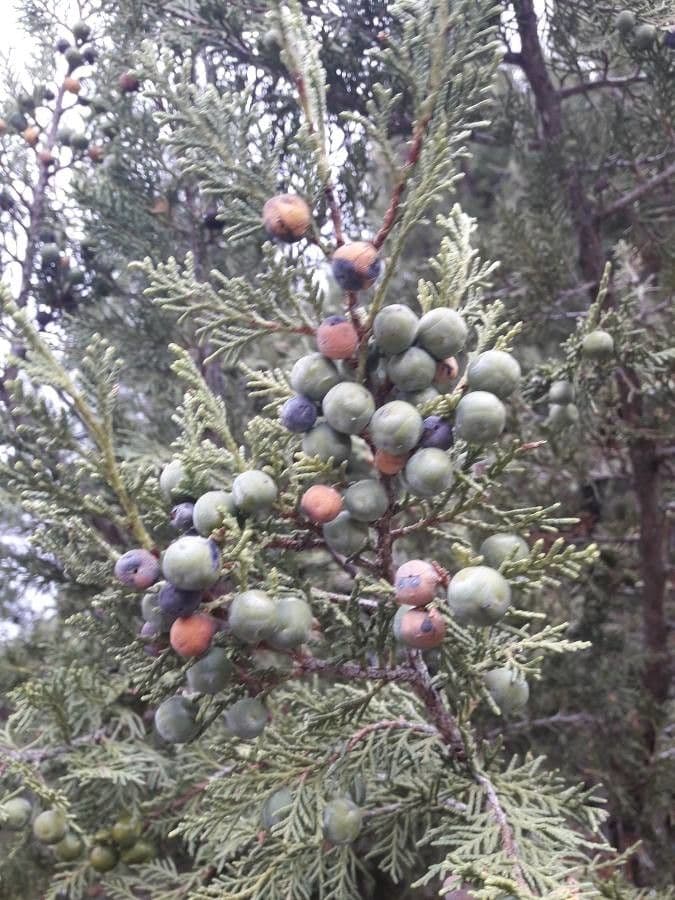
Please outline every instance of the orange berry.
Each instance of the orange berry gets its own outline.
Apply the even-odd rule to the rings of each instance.
[[[39,150],[37,155],[39,160],[43,165],[48,166],[54,163],[56,158],[52,155],[49,150],[44,149]]]
[[[200,656],[208,650],[217,627],[214,618],[204,613],[197,613],[188,617],[176,619],[170,630],[170,642],[173,649],[180,655],[184,657],[193,657]]]
[[[399,636],[401,641],[408,646],[417,649],[429,649],[437,647],[443,642],[446,630],[446,624],[440,612],[436,608],[426,609],[417,609],[409,609],[401,618],[399,628]]]
[[[358,334],[353,324],[343,316],[335,315],[327,318],[322,322],[317,330],[316,337],[318,350],[325,357],[332,360],[350,359],[354,354],[359,344]]]
[[[104,151],[102,146],[98,145],[92,145],[88,147],[87,153],[89,157],[93,162],[98,163],[102,161],[104,155]]]
[[[333,274],[340,287],[347,291],[358,291],[370,287],[379,275],[381,264],[377,250],[372,243],[365,241],[356,241],[349,244],[344,245],[336,250],[332,258],[332,268]]]
[[[439,574],[432,564],[424,560],[414,559],[399,566],[395,574],[394,582],[396,590],[396,599],[398,603],[416,606],[422,606],[430,602],[433,598],[440,581]]]
[[[5,119],[4,118],[0,118],[0,136],[4,135],[7,129],[7,124]]]
[[[64,87],[67,92],[74,94],[78,94],[81,89],[81,83],[78,79],[71,76],[67,76],[64,80]]]
[[[382,474],[389,475],[394,475],[399,473],[405,467],[408,457],[407,455],[395,455],[383,450],[378,449],[375,453],[374,458],[374,463],[376,467]]]
[[[305,492],[301,499],[301,510],[308,519],[316,524],[325,524],[336,518],[343,508],[343,500],[339,490],[325,485],[314,485]]]
[[[24,130],[22,134],[26,143],[33,147],[36,145],[39,139],[40,131],[37,126],[30,126]]]
[[[292,243],[301,239],[307,231],[311,222],[311,212],[309,206],[301,197],[291,194],[280,194],[269,199],[264,205],[262,215],[263,225],[269,236],[286,243]]]

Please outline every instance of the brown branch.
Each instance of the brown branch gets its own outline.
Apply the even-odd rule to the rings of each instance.
[[[619,198],[609,206],[596,212],[596,222],[610,217],[638,200],[664,183],[675,177],[675,163],[673,163],[657,175],[639,185]]]
[[[621,88],[635,83],[646,82],[646,77],[642,75],[637,75],[625,78],[603,78],[592,81],[583,82],[573,86],[559,90],[558,94],[561,99],[565,99],[572,96],[583,94],[593,90],[605,88]]]

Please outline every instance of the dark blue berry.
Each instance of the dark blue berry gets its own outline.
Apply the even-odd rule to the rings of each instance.
[[[317,408],[315,403],[307,397],[300,395],[296,395],[287,400],[281,409],[280,418],[281,422],[286,429],[294,433],[300,433],[309,431],[315,423],[317,418]]]
[[[675,49],[675,30],[666,33],[664,40],[664,45],[670,49]]]
[[[168,582],[160,591],[158,599],[158,605],[163,615],[167,617],[186,617],[195,612],[200,603],[202,595],[200,591],[195,591],[181,590]]]
[[[191,502],[183,502],[173,507],[170,516],[170,523],[172,527],[178,531],[183,532],[187,531],[193,527],[193,516],[194,504]]]
[[[425,448],[437,448],[443,450],[449,449],[454,444],[453,430],[451,424],[438,415],[433,415],[424,419],[423,424],[424,428],[421,440],[419,446]]]

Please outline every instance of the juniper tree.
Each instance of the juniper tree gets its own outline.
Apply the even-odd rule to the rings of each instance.
[[[448,200],[469,131],[480,126],[497,57],[491,10],[479,3],[395,5],[387,39],[371,59],[382,86],[352,122],[387,165],[392,197],[381,222],[366,234],[360,209],[344,218],[327,148],[325,80],[310,27],[297,3],[276,11],[274,25],[289,79],[283,96],[297,100],[302,127],[279,145],[265,143],[260,106],[245,90],[198,89],[189,79],[175,85],[149,49],[142,60],[151,95],[164,101],[157,121],[184,172],[224,204],[229,241],[242,248],[259,239],[261,210],[274,237],[302,237],[288,248],[267,244],[257,273],[249,275],[200,272],[194,258],[140,263],[149,301],[192,323],[214,359],[233,367],[257,341],[288,334],[292,357],[270,372],[241,366],[261,410],[237,440],[226,407],[184,347],[173,346],[175,379],[184,386],[171,465],[163,470],[135,453],[114,391],[122,376],[120,353],[97,335],[74,371],[68,369],[7,296],[8,332],[27,350],[23,378],[11,387],[18,430],[11,436],[6,481],[36,520],[35,551],[58,561],[66,593],[76,594],[79,608],[45,652],[49,678],[35,677],[16,688],[4,740],[5,817],[19,832],[5,862],[4,883],[30,897],[30,860],[41,859],[50,882],[45,895],[81,896],[89,882],[102,879],[108,896],[199,897],[356,896],[468,888],[476,897],[597,895],[589,854],[605,848],[598,831],[602,815],[591,793],[570,786],[537,759],[509,760],[500,747],[501,713],[518,711],[547,657],[582,648],[531,608],[562,579],[576,582],[596,549],[522,541],[535,531],[550,534],[567,524],[552,508],[495,504],[501,480],[539,450],[533,436],[522,437],[511,394],[519,375],[509,351],[518,333],[500,302],[485,302],[495,271],[473,248],[475,224]],[[406,250],[438,209],[436,251],[408,274],[405,298],[391,291]],[[403,158],[387,127],[400,103],[391,86],[412,100],[413,130]],[[569,372],[577,367],[600,307],[567,347]],[[29,837],[21,798],[32,800],[33,832],[44,844],[58,838],[57,858]],[[179,501],[173,520],[200,532],[172,540],[168,507]],[[301,435],[297,415],[319,414],[327,420]],[[48,385],[59,395],[56,409],[40,392]],[[131,586],[150,588],[140,607]],[[101,518],[115,526],[113,535],[95,528]],[[155,588],[161,550],[165,585]],[[275,197],[281,184],[295,200]],[[316,266],[331,258],[333,275]]]

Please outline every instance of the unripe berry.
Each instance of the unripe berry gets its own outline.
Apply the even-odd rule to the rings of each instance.
[[[437,496],[450,488],[453,482],[453,472],[451,460],[445,452],[437,448],[423,448],[416,451],[407,462],[405,469],[405,477],[406,483],[413,494],[422,498],[431,498]]]
[[[424,606],[432,600],[440,583],[440,577],[438,572],[432,564],[424,560],[414,559],[399,566],[395,574],[394,581],[396,592],[395,598],[398,603],[414,606]]]
[[[575,399],[575,393],[573,385],[569,382],[564,380],[559,380],[553,382],[550,386],[548,394],[548,399],[551,404],[564,404],[573,403]]]
[[[214,541],[198,536],[187,535],[176,539],[166,550],[162,559],[162,572],[167,581],[179,588],[188,591],[199,591],[210,587],[218,579],[221,563],[219,550]]]
[[[250,740],[260,735],[269,721],[268,711],[261,701],[253,698],[244,698],[233,704],[225,713],[225,723],[230,732],[239,738]]]
[[[395,633],[399,640],[407,646],[412,648],[425,650],[440,646],[443,642],[446,631],[446,623],[441,613],[435,608],[406,608],[402,606],[399,612],[403,611],[395,629]]]
[[[57,859],[63,862],[71,862],[76,860],[81,856],[83,849],[83,844],[81,840],[75,833],[69,832],[65,836],[61,841],[54,846],[54,852]]]
[[[117,561],[114,568],[114,575],[122,584],[135,590],[145,590],[150,587],[159,579],[160,571],[159,563],[155,556],[147,550],[139,548],[129,551],[121,556]]]
[[[340,375],[334,364],[317,352],[309,354],[297,360],[293,367],[290,377],[290,384],[296,392],[316,401],[322,400],[331,388],[340,383]]]
[[[294,649],[307,641],[310,633],[312,622],[312,611],[305,598],[292,596],[282,596],[276,600],[276,624],[268,642],[272,647],[282,650],[289,650]]]
[[[0,828],[4,827],[10,830],[15,831],[23,830],[28,824],[30,820],[32,812],[32,807],[29,801],[24,798],[17,797],[6,801],[0,806]]]
[[[287,816],[292,804],[292,795],[290,789],[285,787],[278,789],[268,796],[263,805],[261,813],[261,824],[264,829],[269,830],[275,825],[281,822]]]
[[[323,485],[313,485],[303,494],[300,505],[301,511],[310,521],[316,524],[324,524],[331,521],[343,510],[343,500],[341,494],[335,488]]]
[[[503,400],[512,394],[518,386],[521,375],[521,369],[516,359],[509,353],[499,350],[490,350],[482,353],[471,362],[467,370],[467,383],[471,391],[488,391]]]
[[[111,835],[112,839],[117,846],[124,849],[132,846],[140,836],[142,828],[141,820],[130,815],[126,815],[116,821],[111,828]]]
[[[636,24],[636,15],[630,10],[626,9],[621,11],[617,16],[615,22],[616,28],[624,37],[632,31]]]
[[[229,624],[231,632],[244,643],[255,644],[267,639],[272,635],[278,624],[276,601],[265,592],[257,589],[253,589],[235,595],[229,609]]]
[[[268,199],[264,205],[262,215],[263,226],[270,237],[286,243],[294,243],[301,239],[306,233],[311,223],[311,211],[308,205],[301,197],[291,194],[281,194]]]
[[[325,357],[332,360],[339,360],[350,359],[354,354],[359,344],[358,334],[352,322],[342,316],[334,315],[323,320],[316,332],[317,347],[320,353]]]
[[[375,452],[374,461],[375,466],[383,475],[394,475],[403,470],[408,459],[408,455],[395,455],[379,449]]]
[[[529,696],[529,685],[523,675],[506,667],[501,667],[485,672],[484,680],[488,691],[504,716],[508,716],[514,712],[521,710],[527,703]]]
[[[578,424],[580,418],[579,411],[576,405],[572,403],[568,403],[563,405],[557,404],[551,404],[549,407],[549,413],[545,424],[550,428],[555,431]]]
[[[195,704],[183,696],[172,696],[160,704],[155,713],[154,720],[155,727],[159,735],[169,743],[184,743],[192,739],[197,733],[196,715],[197,709]]]
[[[423,426],[422,419],[418,411],[410,404],[403,401],[390,401],[375,411],[370,423],[370,431],[373,442],[377,448],[399,456],[412,450],[417,444],[422,434]]]
[[[394,385],[398,388],[405,391],[418,391],[431,386],[436,370],[436,363],[433,357],[420,347],[413,346],[401,354],[393,357],[387,363],[387,374]]]
[[[604,361],[612,357],[614,352],[614,342],[612,337],[608,332],[598,329],[591,332],[583,339],[581,350],[584,357],[591,360],[598,361]]]
[[[511,590],[509,584],[499,572],[487,566],[470,566],[461,570],[452,578],[448,587],[448,603],[451,612],[460,625],[488,626],[494,624],[504,616],[510,605],[511,599]]]
[[[155,848],[151,843],[145,840],[137,840],[132,846],[124,850],[121,855],[121,861],[128,865],[142,864],[149,861],[155,857]]]
[[[200,659],[189,668],[186,674],[188,687],[192,691],[212,695],[222,691],[232,677],[234,668],[224,649],[220,647],[213,647]]]
[[[381,309],[374,318],[373,325],[373,333],[377,347],[386,355],[392,355],[399,354],[411,347],[415,339],[419,320],[410,308],[402,304],[392,304]]]
[[[657,35],[657,30],[653,25],[646,23],[636,27],[634,34],[634,42],[636,47],[640,50],[645,51],[651,49],[656,41]]]
[[[176,618],[189,616],[196,611],[201,601],[202,593],[198,590],[182,590],[170,583],[165,583],[160,590],[157,599],[157,603],[162,619],[173,624]]]
[[[488,537],[482,542],[479,552],[483,556],[485,565],[497,570],[505,560],[513,562],[523,560],[529,556],[529,548],[527,544],[519,535],[508,533],[498,533]]]
[[[36,839],[42,843],[49,844],[57,844],[65,837],[67,830],[67,823],[64,814],[59,810],[48,810],[39,814],[33,822],[33,833]]]
[[[361,830],[363,817],[363,812],[349,797],[334,799],[325,805],[323,816],[323,835],[333,845],[344,845],[352,843],[358,836]]]
[[[461,399],[455,411],[455,431],[457,436],[471,444],[480,445],[496,441],[503,430],[506,419],[506,412],[502,403],[494,394],[484,391],[472,391]]]
[[[212,639],[217,627],[216,623],[212,616],[200,612],[187,617],[176,619],[170,630],[170,643],[175,652],[185,658],[197,657],[205,653],[210,647]]]
[[[305,434],[302,440],[302,449],[304,454],[308,456],[316,456],[323,461],[328,461],[331,457],[337,465],[347,460],[351,454],[352,444],[349,436],[339,433],[326,423],[321,422]]]
[[[372,285],[380,273],[381,265],[377,250],[372,243],[363,241],[356,241],[338,248],[332,256],[332,269],[334,278],[344,291],[358,291],[366,289]]]
[[[363,385],[347,382],[342,382],[331,388],[324,397],[322,405],[324,416],[329,425],[341,434],[358,434],[363,431],[370,421],[375,410],[375,402],[371,393]]]
[[[420,448],[435,448],[443,450],[448,450],[454,444],[454,439],[452,425],[446,420],[437,415],[433,415],[424,419],[423,424],[423,432],[419,444]]]
[[[348,512],[341,512],[337,517],[323,526],[323,536],[328,546],[335,552],[344,556],[351,556],[359,552],[366,545],[368,538],[368,529],[366,525],[353,519]]]
[[[159,485],[160,491],[165,501],[170,502],[189,498],[189,492],[187,489],[187,474],[184,465],[180,460],[177,459],[172,461],[163,468],[159,478]]]
[[[220,490],[214,490],[201,495],[195,503],[192,517],[194,526],[200,535],[207,537],[223,524],[223,518],[225,514],[232,515],[237,511],[231,493]]]
[[[237,475],[232,484],[232,498],[238,511],[246,514],[267,513],[272,507],[277,497],[278,489],[273,479],[266,473],[260,470],[250,470]]]
[[[89,863],[97,872],[104,873],[111,870],[117,865],[119,858],[117,851],[111,847],[104,845],[96,845],[91,848],[89,855]]]
[[[389,501],[386,490],[380,482],[374,479],[363,479],[350,485],[344,495],[344,501],[345,507],[353,519],[362,522],[373,522],[381,518],[388,509]]]
[[[447,308],[435,308],[424,314],[419,322],[416,338],[416,343],[437,360],[456,355],[465,345],[468,330],[464,319],[454,310]]]
[[[309,431],[315,423],[317,418],[317,407],[315,402],[309,398],[301,395],[295,395],[287,400],[282,407],[280,411],[280,420],[283,426],[289,431],[293,433],[301,433]]]

